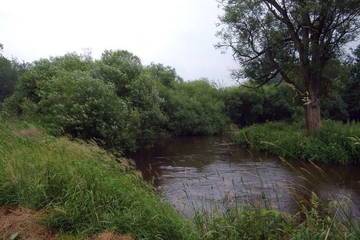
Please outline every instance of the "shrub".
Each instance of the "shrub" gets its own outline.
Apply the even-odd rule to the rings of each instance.
[[[37,106],[36,111],[41,121],[47,124],[51,131],[57,135],[68,134],[74,137],[85,139],[92,139],[99,140],[99,143],[107,147],[114,147],[121,150],[137,148],[135,141],[139,122],[138,113],[129,108],[126,102],[119,98],[115,93],[113,84],[107,84],[100,80],[91,78],[86,72],[75,71],[73,72],[64,72],[42,84],[38,94],[41,98]]]

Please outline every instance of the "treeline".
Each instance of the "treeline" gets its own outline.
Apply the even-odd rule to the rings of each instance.
[[[75,138],[91,139],[108,148],[115,148],[122,151],[129,150],[134,150],[139,147],[150,146],[156,138],[164,136],[214,134],[223,132],[230,119],[226,118],[224,102],[220,99],[219,90],[205,79],[185,83],[177,74],[173,68],[159,64],[142,65],[140,58],[127,51],[120,50],[114,51],[110,50],[104,52],[99,60],[94,60],[90,54],[83,54],[71,53],[61,56],[38,60],[29,65],[24,73],[17,74],[16,67],[12,62],[2,57],[2,61],[7,61],[8,65],[3,67],[2,72],[7,73],[15,72],[11,78],[4,74],[4,78],[1,82],[9,85],[2,106],[2,111],[11,117],[20,117],[40,122],[54,134],[59,135],[68,135]]]
[[[66,135],[87,140],[93,140],[106,148],[112,148],[122,151],[132,151],[140,147],[151,146],[156,138],[186,135],[207,135],[223,133],[231,123],[241,128],[252,124],[279,120],[293,122],[303,117],[302,104],[295,91],[289,86],[275,82],[257,88],[249,82],[240,86],[228,87],[220,86],[204,78],[192,81],[184,81],[172,67],[153,63],[144,67],[139,57],[127,51],[121,50],[105,50],[98,60],[93,59],[90,53],[69,53],[63,56],[41,59],[32,63],[21,63],[15,59],[10,60],[0,55],[1,112],[9,117],[19,117],[25,120],[37,121],[56,135]],[[348,77],[346,81],[337,83],[339,87],[336,91],[329,92],[322,105],[323,117],[331,119],[345,121],[360,119],[360,95],[358,91],[360,87],[360,47],[358,47],[350,60],[345,63]]]

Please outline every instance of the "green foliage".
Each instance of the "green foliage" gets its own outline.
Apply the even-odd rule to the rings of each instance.
[[[176,83],[179,82],[183,82],[183,79],[179,76],[177,74],[175,69],[169,66],[164,66],[163,64],[159,64],[151,63],[150,65],[145,68],[145,71],[152,77],[160,82],[161,84],[167,88],[174,88]]]
[[[156,87],[155,80],[143,72],[143,68],[138,57],[129,52],[117,50],[119,51],[104,51],[101,60],[94,62],[89,54],[79,55],[75,53],[70,53],[63,56],[40,60],[34,62],[32,68],[23,75],[17,85],[15,93],[3,104],[4,108],[9,114],[20,115],[29,119],[37,119],[43,122],[57,134],[66,134],[84,139],[96,139],[104,147],[114,147],[121,150],[133,150],[140,146],[151,146],[155,138],[161,133],[166,119],[159,105],[164,101],[159,96]]]
[[[8,59],[2,56],[0,56],[0,102],[1,102],[6,98],[10,96],[14,91],[14,88],[17,81],[17,75],[16,71],[12,68],[11,63]]]
[[[34,126],[16,123],[8,123],[0,119],[2,127],[0,134],[0,151],[2,155],[0,159],[0,205],[7,205],[22,206],[36,210],[44,210],[43,223],[50,227],[56,228],[62,232],[75,234],[84,237],[107,230],[123,234],[129,233],[136,239],[191,239],[192,230],[173,208],[161,200],[151,187],[142,180],[141,176],[126,159],[118,159],[94,145],[72,142],[64,138],[55,139],[41,132]]]
[[[349,67],[350,69],[350,77],[343,91],[341,91],[342,98],[346,105],[346,109],[349,115],[349,119],[350,121],[354,120],[356,121],[360,121],[360,95],[359,91],[360,87],[360,44],[353,52],[353,60]]]
[[[138,77],[139,77],[143,70],[140,58],[129,52],[125,50],[115,50],[117,51],[109,50],[105,50],[102,55],[100,61],[97,61],[96,68],[93,73],[95,78],[98,78],[106,82],[110,82],[114,84],[116,88],[117,95],[121,97],[125,96],[129,93],[129,89],[132,81]]]
[[[253,208],[248,206],[245,206],[241,208],[231,208],[225,213],[217,212],[213,213],[205,212],[199,212],[195,215],[194,220],[202,237],[207,240],[214,239],[224,240],[231,239],[283,239],[287,232],[282,231],[286,225],[285,219],[284,215],[277,211]]]
[[[115,51],[105,51],[102,55],[101,60],[96,62],[96,67],[92,72],[93,76],[106,82],[109,82],[115,85],[116,94],[128,104],[129,108],[133,109],[139,113],[139,123],[128,121],[133,125],[137,125],[137,131],[135,134],[135,140],[138,146],[147,147],[151,146],[155,138],[162,132],[162,128],[166,120],[167,120],[160,107],[160,104],[164,101],[159,96],[158,90],[156,88],[156,81],[144,71],[139,58],[128,51],[120,50]]]
[[[135,79],[134,79],[130,86],[129,91],[130,91],[128,96],[126,99],[130,106],[136,110],[139,114],[140,123],[138,129],[138,133],[136,137],[136,141],[138,146],[147,147],[151,146],[156,138],[160,136],[163,131],[163,127],[168,119],[161,109],[161,104],[165,101],[160,97],[156,87],[156,82],[146,74],[142,74]]]
[[[46,82],[43,82],[38,93],[41,99],[37,105],[36,111],[41,121],[47,124],[47,127],[59,135],[63,133],[82,139],[91,139],[100,140],[99,144],[101,144],[108,148],[113,147],[122,150],[136,148],[135,140],[138,126],[140,120],[137,112],[128,107],[127,103],[116,96],[114,86],[92,78],[85,72],[78,71],[68,72],[65,71]],[[133,125],[128,125],[130,121]]]
[[[314,193],[310,191],[310,200],[294,192],[294,197],[298,199],[301,212],[294,214],[283,213],[269,207],[261,208],[258,204],[236,207],[229,203],[224,211],[203,212],[197,210],[193,219],[183,220],[180,215],[154,192],[152,187],[143,181],[141,174],[135,171],[133,165],[127,159],[118,159],[95,145],[71,141],[65,138],[55,138],[45,134],[36,127],[27,123],[4,119],[0,115],[0,123],[2,127],[0,134],[0,151],[2,155],[0,159],[0,206],[5,205],[21,206],[42,211],[42,223],[58,230],[66,236],[74,233],[78,239],[84,239],[106,230],[122,234],[130,234],[136,239],[217,239],[358,239],[360,233],[358,223],[345,220],[339,213],[347,207],[350,199],[323,201]],[[304,180],[308,171],[296,170],[296,174]],[[268,127],[273,130],[284,128],[281,124],[273,124]],[[321,169],[316,168],[320,173],[313,176],[322,176]],[[359,143],[358,138],[353,138]]]
[[[337,121],[341,121],[346,122],[349,118],[349,114],[347,110],[347,105],[343,100],[341,97],[340,92],[338,91],[327,97],[323,99],[321,106],[322,108],[322,114],[323,118]]]
[[[164,112],[166,113],[168,117],[167,130],[174,135],[200,135],[220,133],[224,131],[225,127],[228,122],[228,118],[224,113],[224,104],[217,89],[210,84],[205,78],[201,80],[199,80],[188,82],[178,83],[175,88],[169,90],[165,104],[166,104]]]
[[[295,120],[302,116],[302,109],[299,104],[295,101],[295,97],[286,85],[280,85],[275,87],[273,84],[269,85],[264,85],[261,89],[257,89],[256,86],[249,83],[245,83],[239,87],[231,87],[227,88],[222,91],[222,97],[224,101],[226,109],[226,113],[230,118],[232,122],[240,127],[247,126],[256,123],[263,123],[269,121],[277,121],[281,120],[290,122]]]
[[[302,98],[307,102],[304,106],[307,131],[313,131],[321,127],[321,97],[326,95],[332,89],[338,87],[334,82],[341,80],[342,70],[339,60],[343,49],[350,42],[357,39],[360,29],[360,4],[359,0],[333,1],[298,1],[294,0],[282,1],[265,0],[261,1],[255,0],[232,1],[222,0],[219,3],[225,13],[219,17],[221,29],[216,35],[222,40],[215,46],[220,48],[232,50],[234,57],[241,66],[241,69],[232,72],[233,77],[239,80],[248,79],[262,85],[274,79],[278,78],[294,87]]]
[[[37,93],[39,89],[39,85],[51,79],[64,71],[71,72],[77,70],[86,71],[91,69],[92,65],[92,58],[88,55],[79,55],[75,53],[69,53],[65,55],[60,57],[52,57],[49,59],[42,59],[33,62],[31,66],[28,66],[28,70],[20,77],[15,89],[14,94],[10,98],[5,101],[4,106],[5,110],[9,113],[18,114],[22,114],[22,106],[24,101],[30,101],[36,104],[41,100]]]
[[[349,164],[359,164],[360,154],[360,146],[356,142],[351,140],[351,137],[360,136],[360,128],[359,124],[352,123],[344,124],[332,121],[325,121],[322,129],[308,134],[302,127],[303,123],[288,124],[284,122],[271,122],[260,125],[255,125],[242,129],[235,133],[235,138],[238,143],[249,146],[255,151],[267,152],[284,157],[288,157],[303,160],[311,160],[315,162]]]
[[[29,64],[24,62],[20,63],[15,57],[10,60],[0,55],[0,103],[4,101],[7,97],[11,96],[15,90],[16,83],[18,82],[19,77],[23,75],[29,67]]]
[[[313,163],[309,164],[302,164],[295,166],[281,158],[283,164],[292,169],[294,176],[298,176],[300,181],[289,181],[286,188],[293,198],[299,208],[289,210],[289,212],[282,212],[279,204],[266,198],[267,194],[267,189],[262,190],[261,199],[255,197],[250,190],[244,185],[243,190],[232,192],[236,195],[228,199],[225,194],[225,202],[214,201],[211,207],[212,211],[200,210],[195,211],[193,222],[202,239],[300,239],[359,239],[359,232],[358,216],[353,213],[357,211],[356,200],[349,194],[345,193],[339,196],[334,193],[334,198],[321,198],[316,193],[319,189],[313,187],[313,182],[326,182],[333,184],[320,167]],[[257,177],[259,182],[255,183],[256,186],[269,183],[273,183],[272,174],[267,175],[262,172],[253,173],[248,173],[241,171],[241,175],[246,174]],[[243,193],[248,196],[244,202],[239,207],[239,202],[235,200],[237,196],[243,196]],[[275,183],[271,189],[276,195],[279,186]],[[279,125],[272,125],[271,128],[275,130],[282,127]],[[217,184],[220,189],[222,185],[221,180]],[[239,190],[239,185],[233,187]]]

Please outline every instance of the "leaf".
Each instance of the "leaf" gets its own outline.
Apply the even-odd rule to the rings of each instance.
[[[14,240],[19,236],[19,232],[17,232],[15,233],[10,236],[10,240]]]

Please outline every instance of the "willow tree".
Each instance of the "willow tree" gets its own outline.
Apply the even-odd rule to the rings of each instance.
[[[338,79],[335,68],[346,44],[355,40],[359,33],[360,25],[360,0],[218,0],[219,4],[225,12],[219,17],[221,29],[216,35],[222,40],[215,46],[222,49],[230,48],[233,52],[233,56],[240,63],[241,68],[232,72],[233,76],[239,79],[244,78],[253,80],[261,85],[275,78],[279,78],[294,88],[303,99],[306,121],[306,127],[310,132],[322,127],[320,108],[320,101],[327,86]]]

